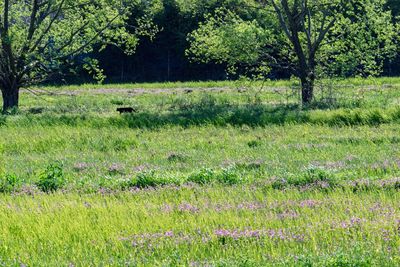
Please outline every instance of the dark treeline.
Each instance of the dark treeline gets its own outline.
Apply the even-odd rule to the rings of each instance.
[[[111,46],[94,56],[100,61],[100,66],[104,69],[107,77],[106,82],[153,82],[176,81],[201,80],[221,80],[226,79],[225,66],[220,64],[200,64],[195,62],[191,62],[185,54],[185,50],[190,46],[187,40],[187,35],[198,27],[199,23],[204,20],[204,15],[212,11],[221,6],[217,1],[210,1],[209,5],[203,6],[201,12],[182,12],[175,0],[163,0],[163,9],[155,15],[154,20],[155,24],[161,29],[153,41],[146,38],[142,39],[134,55],[128,56],[121,50],[115,47]]]
[[[187,39],[187,35],[196,29],[200,22],[204,21],[204,16],[212,12],[223,5],[227,6],[226,2],[220,1],[202,1],[206,3],[192,12],[183,12],[175,0],[162,0],[163,4],[163,8],[155,14],[154,21],[161,30],[152,41],[143,36],[134,55],[128,56],[123,51],[116,47],[110,46],[103,50],[94,53],[94,57],[98,59],[101,67],[104,71],[106,78],[105,82],[111,83],[134,82],[154,82],[177,81],[204,80],[223,80],[228,78],[225,65],[210,63],[203,63],[193,62],[184,54],[189,45]],[[384,70],[381,76],[395,76],[400,75],[400,55],[395,58],[385,61]],[[400,15],[400,0],[387,0],[387,8],[391,10],[394,18]],[[94,80],[87,73],[82,72],[78,81],[76,76],[69,77],[67,82],[90,82]],[[273,69],[269,76],[273,79],[278,79],[287,78],[291,75],[286,72],[278,69]],[[232,8],[238,8],[234,6],[236,2],[232,1]],[[52,81],[58,80],[57,77]]]
[[[101,65],[105,70],[108,82],[143,82],[166,81],[205,80],[217,80],[226,79],[225,66],[214,64],[203,64],[195,62],[191,62],[185,55],[185,51],[188,47],[187,34],[195,30],[199,22],[202,21],[205,14],[199,13],[195,16],[190,16],[181,12],[173,0],[164,0],[164,10],[155,17],[155,21],[162,29],[153,42],[144,39],[133,56],[127,56],[120,50],[114,47],[109,48],[97,55]],[[385,76],[393,76],[400,75],[400,56],[395,59],[387,62],[386,63],[383,74]],[[388,6],[393,12],[394,16],[400,15],[400,1],[396,0],[388,0]],[[271,78],[287,78],[289,74],[276,70],[271,73]],[[209,12],[218,7],[218,4],[213,4],[203,11]]]

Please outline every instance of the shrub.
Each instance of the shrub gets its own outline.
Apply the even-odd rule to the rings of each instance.
[[[301,185],[305,185],[314,183],[319,182],[326,182],[330,183],[330,184],[334,182],[334,175],[330,172],[329,171],[322,168],[311,166],[300,176],[298,180],[295,180],[294,184]]]
[[[336,181],[333,173],[329,172],[329,171],[322,168],[311,166],[304,172],[301,175],[297,176],[293,176],[288,179],[288,184],[295,186],[304,186],[316,184],[320,183],[326,183],[327,186],[331,186],[336,185]]]
[[[209,184],[213,182],[215,182],[229,185],[233,185],[238,183],[242,180],[241,179],[235,168],[233,168],[223,169],[222,171],[218,172],[214,170],[205,168],[207,169],[203,169],[198,172],[191,174],[186,181],[196,183],[202,185]]]
[[[273,189],[278,189],[280,190],[289,187],[308,187],[315,188],[313,187],[322,188],[326,188],[336,186],[338,185],[338,181],[334,174],[322,168],[314,167],[316,166],[312,166],[306,170],[302,173],[297,175],[289,174],[286,179],[275,178],[271,180],[271,185]]]
[[[211,169],[206,168],[204,169],[203,169],[198,172],[192,174],[187,178],[188,182],[191,182],[203,185],[206,184],[210,183],[212,180],[218,178],[215,176],[217,176],[215,172]]]
[[[400,120],[400,108],[395,108],[397,109],[392,110],[391,115],[393,121],[397,121]],[[1,117],[0,120],[1,121]],[[0,123],[1,126],[1,122]]]
[[[57,162],[49,165],[47,167],[39,176],[39,180],[36,184],[39,188],[42,191],[47,193],[54,192],[61,188],[65,185],[65,180],[63,172],[63,167],[61,163]]]
[[[137,141],[135,140],[129,139],[117,138],[111,142],[111,145],[114,151],[120,152],[124,152],[137,147],[138,145]]]
[[[223,184],[232,185],[237,184],[241,182],[241,178],[235,169],[231,168],[227,169],[223,169],[221,173],[217,175],[218,182],[222,183]]]
[[[288,186],[288,182],[287,180],[282,178],[275,177],[271,179],[270,184],[272,188],[277,190],[281,190]]]
[[[14,191],[14,190],[18,188],[22,185],[22,181],[20,178],[13,174],[0,174],[0,192],[3,193],[10,193]]]
[[[152,172],[146,172],[140,173],[135,177],[137,178],[132,181],[132,185],[141,188],[154,187],[167,184],[167,182],[163,179],[158,178],[155,174],[155,173],[151,171]]]
[[[110,104],[114,105],[118,105],[119,106],[124,105],[124,101],[119,99],[111,99],[110,102]]]
[[[258,147],[262,145],[261,141],[257,140],[251,140],[253,141],[249,141],[247,144],[250,148],[254,148]]]
[[[373,110],[367,113],[368,120],[368,124],[373,125],[379,125],[388,122],[388,118],[382,112],[378,110]]]

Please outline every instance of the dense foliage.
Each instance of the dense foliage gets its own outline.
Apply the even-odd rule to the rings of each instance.
[[[158,34],[153,42],[144,41],[139,46],[135,55],[131,56],[126,56],[117,49],[110,48],[98,55],[100,65],[104,67],[109,81],[118,82],[170,81],[183,80],[226,79],[226,63],[221,64],[215,60],[207,63],[201,62],[193,62],[185,56],[185,51],[191,46],[186,37],[199,27],[208,18],[215,18],[215,14],[221,13],[221,7],[228,11],[231,15],[226,14],[228,20],[235,16],[246,22],[256,21],[263,29],[278,25],[269,25],[273,18],[269,12],[254,8],[254,0],[230,0],[216,1],[194,0],[187,1],[177,0],[163,0],[163,8],[156,16],[155,21],[163,30]],[[332,52],[333,48],[325,47],[327,53],[333,56],[329,61],[321,60],[321,62],[333,62],[333,59],[338,60],[337,64],[328,64],[330,74],[351,76],[357,74],[367,75],[376,74],[376,70],[383,70],[382,75],[390,76],[400,74],[399,62],[398,57],[392,58],[388,56],[381,57],[383,50],[379,52],[377,60],[378,64],[376,69],[374,64],[359,64],[365,57],[370,63],[373,58],[367,57],[365,52],[361,54],[360,49],[368,52],[385,43],[387,38],[393,33],[393,26],[386,23],[395,22],[395,18],[400,14],[400,6],[397,0],[388,0],[384,5],[385,1],[359,1],[364,7],[374,2],[374,6],[383,4],[383,13],[380,8],[370,9],[364,15],[369,17],[359,17],[364,13],[359,11],[357,15],[362,21],[350,27],[346,27],[341,39],[348,37],[348,41],[355,42],[345,54],[338,55]],[[277,64],[269,70],[268,78],[287,78],[291,76],[286,65]],[[377,25],[378,33],[371,32],[364,36],[365,31],[353,30]],[[359,46],[359,41],[365,39],[369,40],[377,34],[376,43],[369,42],[367,47]],[[342,50],[348,47],[348,42],[344,43],[336,42],[335,48]],[[238,66],[237,74],[244,74],[249,69],[243,66]],[[279,55],[276,50],[272,52],[275,57]],[[386,11],[390,11],[393,15],[391,21],[390,16]],[[374,14],[382,12],[382,17]],[[384,46],[392,51],[393,47]],[[287,55],[280,55],[282,60]],[[350,57],[357,57],[354,61]],[[398,30],[394,30],[398,36]],[[270,41],[274,40],[270,36]],[[246,50],[246,54],[251,52]],[[234,78],[238,76],[228,76]]]
[[[211,15],[206,16],[206,21],[200,24],[199,28],[190,35],[191,46],[188,53],[193,56],[195,60],[208,62],[212,61],[221,62],[226,62],[233,72],[238,64],[243,64],[250,67],[250,71],[254,71],[268,74],[270,68],[284,66],[301,81],[303,103],[310,103],[313,98],[313,89],[316,78],[327,75],[351,76],[356,75],[366,76],[380,74],[382,70],[384,60],[392,57],[396,50],[395,40],[397,36],[392,20],[392,13],[384,10],[384,1],[378,0],[361,1],[357,0],[347,1],[315,1],[301,0],[297,1],[283,0],[279,1],[272,0],[268,1],[254,1],[253,6],[259,10],[257,16],[250,17],[238,15],[238,12],[223,8]]]

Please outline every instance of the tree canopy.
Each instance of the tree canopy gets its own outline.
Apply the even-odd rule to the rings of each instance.
[[[134,52],[139,40],[138,36],[145,34],[152,35],[157,31],[150,19],[152,9],[157,7],[157,1],[153,1],[150,5],[147,1],[133,0],[126,1],[114,0],[5,0],[0,3],[0,64],[0,86],[3,97],[4,110],[18,105],[18,88],[43,81],[56,71],[75,64],[84,64],[86,69],[95,74],[97,79],[103,79],[96,62],[88,56],[95,44],[99,46],[114,45],[119,47],[129,54]],[[135,17],[135,23],[130,24],[135,8],[145,4],[148,11],[139,17]]]
[[[247,65],[252,72],[265,72],[277,66],[286,68],[301,80],[302,86],[303,104],[312,101],[314,80],[320,75],[359,75],[366,76],[379,74],[382,70],[384,60],[394,55],[396,48],[395,42],[396,32],[395,27],[392,22],[392,15],[390,11],[385,10],[385,1],[381,0],[321,0],[317,1],[307,0],[256,0],[248,5],[258,11],[257,15],[249,18],[239,14],[234,10],[223,8],[212,14],[206,15],[206,21],[200,24],[199,28],[189,35],[191,43],[188,53],[193,59],[205,62],[226,62],[232,71],[239,65]]]

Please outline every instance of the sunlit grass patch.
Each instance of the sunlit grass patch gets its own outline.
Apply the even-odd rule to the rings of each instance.
[[[0,215],[2,222],[0,234],[4,243],[0,256],[7,265],[15,261],[21,264],[33,265],[50,264],[67,264],[82,265],[107,263],[111,265],[119,265],[129,262],[141,265],[188,265],[198,263],[216,264],[223,261],[236,264],[239,257],[260,265],[290,264],[295,265],[307,262],[324,265],[330,262],[346,262],[351,265],[366,262],[371,264],[394,263],[399,261],[397,248],[400,241],[397,203],[399,195],[385,192],[375,194],[359,193],[355,194],[346,190],[324,192],[289,190],[284,192],[266,191],[260,188],[214,186],[209,188],[199,187],[168,188],[113,195],[92,195],[80,196],[73,194],[39,195],[34,198],[25,196],[13,197],[1,197]]]

